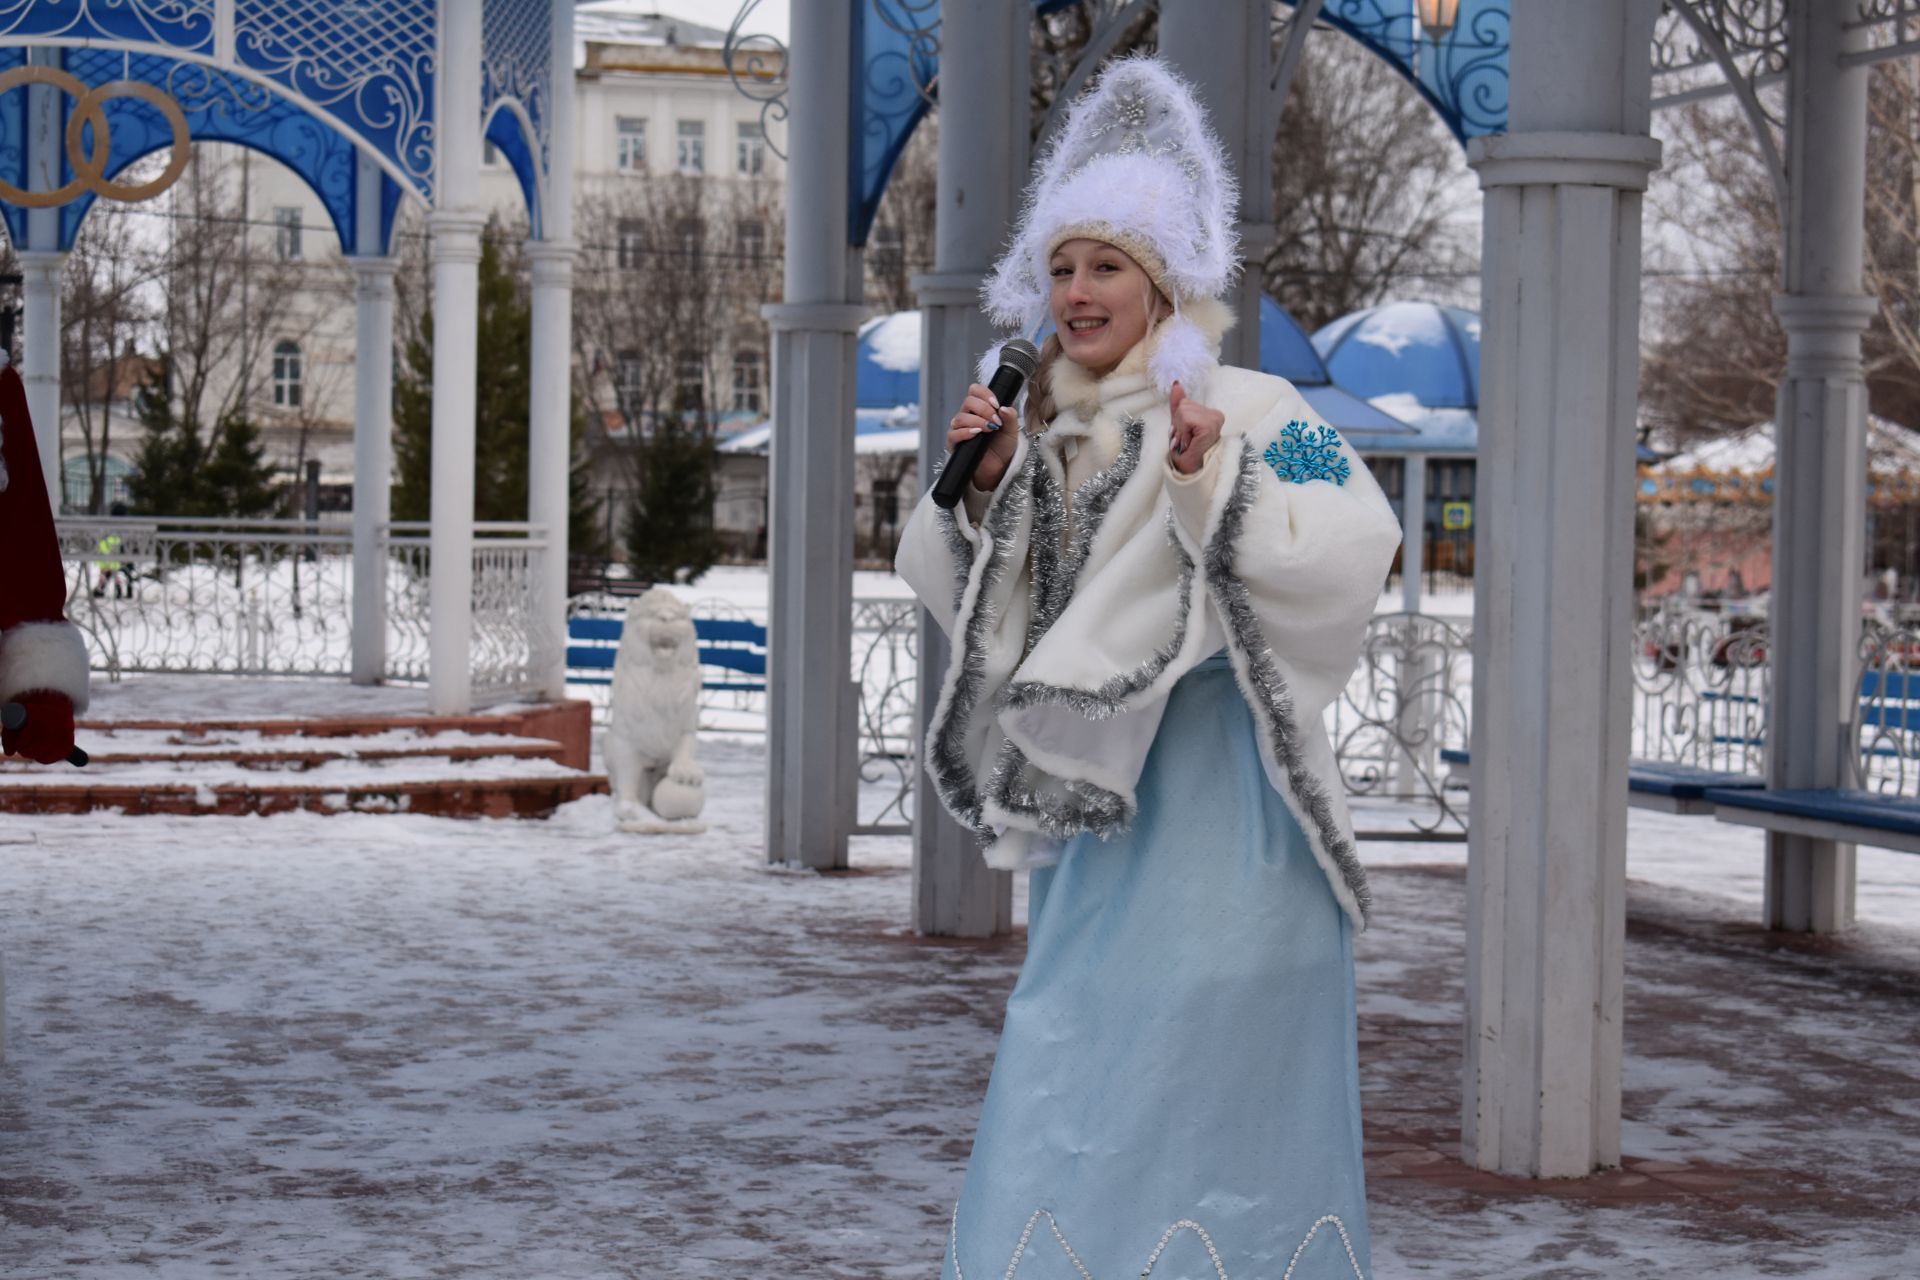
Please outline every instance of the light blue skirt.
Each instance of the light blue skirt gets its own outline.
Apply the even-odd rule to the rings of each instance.
[[[1252,719],[1224,655],[1215,655],[1177,683],[1142,775],[1134,828],[1109,842],[1085,835],[1068,844],[1058,865],[1032,873],[1028,956],[1013,994],[942,1272],[946,1280],[1365,1280],[1371,1274],[1361,1152],[1351,929],[1295,820],[1263,776]]]

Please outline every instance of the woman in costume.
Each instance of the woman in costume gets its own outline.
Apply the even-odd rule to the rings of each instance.
[[[1008,327],[1055,323],[1020,419],[977,384],[947,427],[949,443],[994,432],[961,508],[920,503],[905,532],[896,565],[952,639],[953,657],[927,737],[927,765],[944,806],[981,837],[990,866],[1031,870],[1028,955],[1013,994],[945,1260],[947,1280],[1206,1276],[1216,1280],[1365,1280],[1370,1273],[1361,1155],[1351,937],[1370,903],[1321,714],[1349,677],[1400,531],[1366,466],[1285,380],[1216,363],[1236,256],[1234,182],[1190,89],[1155,58],[1117,61],[1075,108],[1039,167],[1015,238],[985,289],[988,311]]]

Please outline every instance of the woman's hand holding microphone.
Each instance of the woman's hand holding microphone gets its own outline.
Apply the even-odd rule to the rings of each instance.
[[[987,387],[977,383],[970,386],[960,409],[951,420],[946,440],[949,451],[984,431],[991,432],[986,449],[971,479],[972,486],[982,491],[995,489],[1016,451],[1018,420],[1013,407],[999,405]]]

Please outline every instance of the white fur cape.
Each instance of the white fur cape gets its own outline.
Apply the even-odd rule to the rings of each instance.
[[[1322,714],[1349,678],[1400,533],[1398,521],[1364,464],[1284,379],[1224,366],[1213,373],[1207,401],[1227,419],[1197,483],[1174,481],[1164,460],[1171,416],[1158,391],[1095,412],[1122,412],[1120,458],[1075,489],[1069,530],[1059,442],[1076,434],[1066,413],[1036,442],[1024,437],[978,524],[923,499],[906,528],[895,565],[953,641],[953,656],[927,737],[927,766],[944,806],[988,843],[987,862],[1009,868],[1045,862],[1051,843],[1085,832],[1108,837],[1132,823],[1138,779],[1174,682],[1224,645],[1255,720],[1265,774],[1295,816],[1345,911],[1364,924],[1370,901]]]

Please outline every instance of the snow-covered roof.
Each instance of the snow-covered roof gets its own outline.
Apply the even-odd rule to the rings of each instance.
[[[1776,456],[1773,422],[1762,422],[1743,430],[1712,437],[1649,468],[1655,474],[1685,475],[1697,472],[1748,475],[1761,474],[1774,468]],[[1867,447],[1870,472],[1889,476],[1903,471],[1920,473],[1920,433],[1880,418],[1869,418]]]
[[[575,7],[575,42],[588,41],[617,44],[723,48],[727,31],[659,12],[657,6],[645,0],[592,0]]]

